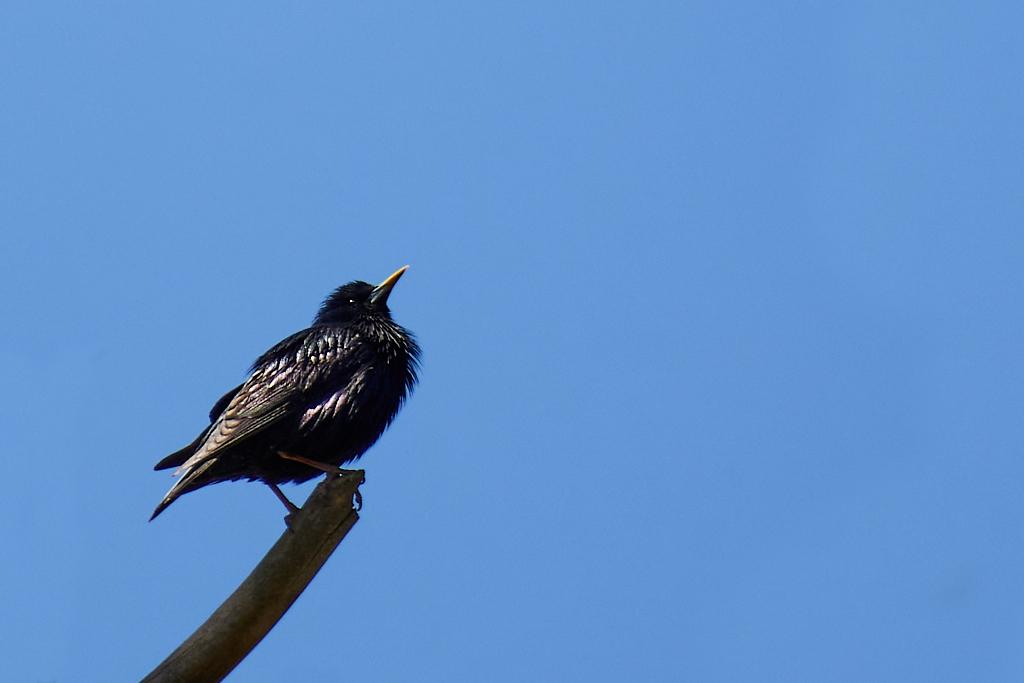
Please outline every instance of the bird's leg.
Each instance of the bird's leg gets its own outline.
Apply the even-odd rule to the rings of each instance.
[[[305,458],[305,457],[288,454],[282,451],[278,451],[278,455],[283,458],[295,461],[306,465],[323,472],[337,476],[341,476],[344,471],[338,467],[325,463]]]
[[[299,508],[292,503],[283,493],[277,485],[269,481],[264,481],[268,486],[285,506],[291,515],[298,512]]]
[[[313,468],[335,476],[342,476],[345,470],[329,464],[316,461],[299,456],[288,454],[282,451],[277,451],[280,457],[302,463]],[[362,508],[362,500],[360,491],[357,488],[354,495],[355,508],[356,512]]]

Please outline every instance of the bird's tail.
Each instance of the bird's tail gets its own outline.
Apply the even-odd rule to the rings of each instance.
[[[158,471],[180,466],[186,462],[199,448],[208,436],[209,429],[207,429],[196,438],[193,442],[181,449],[163,458],[153,469]]]
[[[211,482],[207,480],[202,480],[202,476],[218,459],[212,456],[188,469],[168,492],[158,505],[151,516],[149,521],[153,520],[167,507],[183,494],[201,487]]]

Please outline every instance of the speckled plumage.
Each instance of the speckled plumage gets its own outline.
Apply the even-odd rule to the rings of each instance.
[[[152,520],[180,495],[212,483],[245,478],[275,484],[306,481],[322,473],[310,466],[280,457],[281,452],[336,466],[358,459],[382,435],[415,385],[419,348],[410,333],[392,321],[386,302],[388,295],[404,268],[376,287],[363,282],[352,282],[337,289],[324,302],[311,327],[286,338],[256,360],[247,381],[226,394],[214,406],[210,414],[211,424],[189,446],[163,459],[154,469],[177,467],[180,478],[153,512]]]

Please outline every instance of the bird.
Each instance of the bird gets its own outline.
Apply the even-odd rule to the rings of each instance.
[[[357,460],[376,442],[395,417],[417,384],[420,350],[413,334],[393,321],[387,303],[391,290],[409,266],[402,267],[377,286],[356,280],[335,289],[324,301],[310,326],[282,340],[255,361],[245,382],[218,399],[209,415],[210,423],[192,443],[162,459],[154,470],[174,468],[180,477],[152,513],[151,522],[181,495],[218,482],[246,479],[265,482],[292,513],[297,509],[279,489],[278,484],[305,482],[325,472],[340,474],[339,466]]]

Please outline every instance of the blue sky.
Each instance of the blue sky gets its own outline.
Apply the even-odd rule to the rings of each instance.
[[[151,466],[196,436],[210,407],[267,347],[308,324],[326,293],[352,278],[375,282],[410,263],[390,302],[396,319],[417,334],[424,350],[421,386],[391,429],[365,457],[364,517],[290,613],[228,680],[477,681],[1018,681],[1024,673],[1024,362],[1022,6],[1015,3],[396,3],[196,3],[174,5],[90,3],[5,3],[0,12],[0,383],[5,388],[0,584],[0,681],[82,682],[141,679],[229,594],[282,532],[283,506],[260,484],[221,484],[183,497],[152,524],[145,521],[173,480]],[[285,489],[301,501],[312,485]]]

